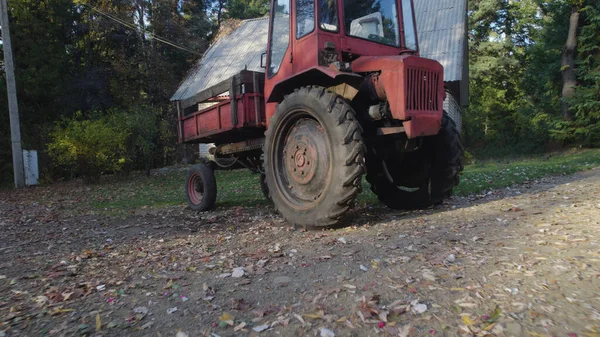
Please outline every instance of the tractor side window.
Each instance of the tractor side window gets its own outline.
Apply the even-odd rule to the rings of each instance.
[[[268,75],[271,76],[275,75],[278,71],[281,65],[289,44],[290,30],[290,4],[289,0],[278,0],[273,3],[274,6],[271,25],[272,25],[270,44],[270,50],[268,71]]]
[[[413,8],[410,0],[402,0],[403,12],[403,17],[405,40],[405,48],[412,50],[417,50],[417,40],[414,21],[413,12]]]
[[[296,0],[296,38],[300,38],[310,33],[314,30],[315,22],[315,15],[314,0]]]
[[[319,27],[325,30],[338,32],[338,23],[337,0],[319,0]]]
[[[399,46],[400,44],[398,9],[396,5],[396,0],[344,0],[344,13],[346,34],[352,36],[384,44],[395,46]]]

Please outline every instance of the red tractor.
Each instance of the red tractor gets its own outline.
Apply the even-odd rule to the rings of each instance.
[[[445,96],[443,67],[436,61],[420,57],[412,0],[273,0],[269,20],[268,39],[264,73],[245,70],[178,103],[180,141],[188,143],[215,143],[210,152],[212,161],[192,167],[188,173],[186,188],[189,205],[193,210],[206,211],[214,206],[216,198],[215,168],[245,167],[262,174],[263,190],[284,218],[295,225],[307,227],[325,227],[336,225],[351,208],[361,190],[363,174],[381,202],[393,209],[414,209],[440,203],[459,182],[463,153],[460,134],[455,123],[442,109]]]

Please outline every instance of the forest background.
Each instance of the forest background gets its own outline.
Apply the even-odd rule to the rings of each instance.
[[[169,99],[185,76],[215,39],[239,20],[268,15],[268,0],[8,0],[16,68],[17,86],[24,148],[39,150],[42,182],[80,176],[97,177],[103,173],[149,169],[181,163],[194,150],[177,144],[176,113]],[[600,3],[596,0],[469,0],[470,104],[463,112],[463,138],[468,151],[477,156],[523,155],[557,150],[567,147],[600,147]],[[9,185],[12,180],[12,163],[6,82],[1,80],[0,88],[0,184]]]

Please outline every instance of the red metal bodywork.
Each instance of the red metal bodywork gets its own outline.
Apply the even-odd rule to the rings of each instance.
[[[219,142],[223,141],[228,143],[242,140],[246,137],[248,132],[254,132],[260,136],[264,130],[265,121],[264,108],[264,98],[262,94],[258,93],[246,93],[237,96],[235,102],[237,105],[237,123],[235,123],[232,113],[231,100],[227,100],[210,107],[180,118],[180,126],[182,129],[180,142],[198,142],[201,140],[205,142]]]
[[[323,74],[332,80],[326,84],[337,84],[346,81],[342,75],[379,72],[394,118],[403,121],[408,138],[438,134],[441,125],[443,98],[443,68],[438,62],[418,57],[418,51],[386,45],[346,35],[344,25],[343,0],[337,0],[339,11],[338,32],[330,32],[319,28],[317,23],[313,32],[297,40],[295,23],[296,1],[291,0],[290,41],[278,73],[270,77],[266,75],[265,83],[266,115],[267,125],[283,95],[300,86],[311,84],[324,85],[317,81],[308,84],[300,75],[307,72]],[[319,65],[319,52],[327,46],[335,48],[339,60],[349,57],[353,59],[351,64],[352,74]],[[401,46],[405,46],[402,20],[400,24]],[[397,0],[397,10],[402,11],[402,0]],[[315,18],[319,18],[318,6],[315,6]],[[266,55],[270,55],[270,44]],[[270,35],[274,27],[269,27]],[[402,18],[401,11],[397,17]]]
[[[438,134],[440,128],[443,111],[444,90],[443,85],[443,67],[436,61],[408,55],[401,55],[397,56],[361,57],[352,63],[353,71],[360,72],[367,72],[380,71],[379,80],[383,90],[384,97],[389,103],[393,118],[403,122],[408,138]]]
[[[237,113],[232,113],[231,101],[228,100],[203,110],[184,116],[180,113],[180,142],[216,142],[229,143],[241,141],[251,136],[261,137],[271,118],[275,113],[277,105],[285,95],[302,86],[311,85],[332,86],[341,83],[352,83],[355,87],[369,74],[379,74],[375,77],[379,82],[381,94],[389,103],[393,118],[402,122],[409,138],[438,134],[441,124],[443,100],[443,68],[438,62],[418,57],[418,50],[411,50],[401,47],[396,47],[346,35],[344,27],[343,0],[336,0],[338,8],[338,32],[332,32],[321,29],[316,21],[312,32],[298,39],[296,37],[296,0],[290,0],[290,39],[278,72],[270,76],[265,72],[264,95],[259,92],[236,94]],[[336,55],[339,61],[349,60],[351,69],[337,69],[331,64],[325,66],[320,58],[320,53],[326,50]],[[404,46],[404,26],[400,19],[400,46]],[[402,18],[402,0],[396,0],[398,11],[398,18]],[[319,6],[315,6],[314,18],[319,18]],[[269,42],[273,30],[271,19],[269,30]],[[267,50],[267,65],[271,54],[269,44]],[[237,115],[237,124],[233,119],[232,115]]]

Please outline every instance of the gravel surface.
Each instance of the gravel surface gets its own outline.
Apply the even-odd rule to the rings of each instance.
[[[433,209],[414,212],[394,212],[379,206],[356,208],[343,229],[323,231],[300,231],[289,226],[270,207],[256,208],[231,207],[200,215],[181,207],[142,210],[120,219],[77,211],[77,203],[64,198],[41,206],[34,201],[39,189],[0,193],[0,336],[305,336],[600,336],[600,168],[567,177],[546,178],[536,182],[453,200]]]

